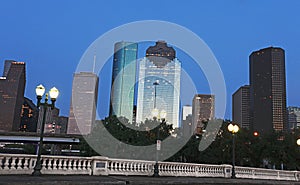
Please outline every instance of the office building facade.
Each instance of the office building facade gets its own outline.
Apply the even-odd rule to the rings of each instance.
[[[192,115],[192,106],[188,105],[186,105],[182,107],[182,120],[186,120],[186,117],[190,115]]]
[[[250,127],[250,86],[248,85],[247,85],[240,87],[232,96],[232,119],[235,124],[239,124],[240,126],[240,127],[249,129]]]
[[[51,107],[46,107],[46,111],[44,106],[40,106],[39,109],[39,113],[37,125],[37,133],[40,133],[43,121],[44,109],[46,112],[44,129],[44,133],[54,133],[55,125],[57,124],[58,120],[59,113],[59,109],[55,107],[54,109],[51,109]]]
[[[115,44],[114,52],[113,67],[112,77],[111,96],[110,111],[110,115],[115,115],[118,117],[126,117],[132,124],[133,120],[134,97],[135,93],[136,69],[136,65],[138,44],[130,42],[119,42]]]
[[[263,132],[282,131],[287,129],[287,119],[286,96],[286,86],[285,63],[285,52],[282,48],[274,47],[271,47],[252,52],[249,58],[250,68],[250,113],[251,127],[254,131]]]
[[[215,118],[215,97],[214,95],[206,94],[196,94],[193,99],[192,110],[192,128],[194,128],[194,132],[197,134],[201,134],[204,128],[204,123]]]
[[[24,97],[24,102],[22,106],[21,115],[21,122],[19,130],[23,132],[36,132],[37,130],[37,125],[39,113],[39,110],[35,104],[28,98]]]
[[[151,113],[154,108],[158,108],[161,112],[163,110],[167,112],[166,119],[167,123],[172,124],[174,128],[179,127],[179,108],[180,100],[179,102],[180,90],[180,82],[181,64],[179,60],[175,57],[175,51],[172,47],[168,47],[166,42],[162,41],[158,41],[155,46],[149,47],[146,52],[146,57],[139,61],[139,73],[138,86],[137,109],[137,123],[143,122],[147,119],[153,119]],[[152,85],[156,83],[159,85]],[[156,96],[154,95],[156,90]]]
[[[24,100],[24,93],[26,80],[25,77],[25,62],[19,62],[11,60],[6,60],[5,62],[3,75],[0,79],[0,131],[19,131],[20,127],[21,119],[21,113],[22,107]]]
[[[70,134],[74,134],[85,135],[90,134],[92,128],[94,124],[96,117],[96,108],[98,92],[98,77],[96,74],[89,72],[82,72],[78,73],[75,73],[73,77],[72,94],[70,110],[67,133]]]
[[[300,107],[290,106],[287,108],[288,112],[288,121],[289,129],[294,130],[292,129],[296,129],[300,127]]]

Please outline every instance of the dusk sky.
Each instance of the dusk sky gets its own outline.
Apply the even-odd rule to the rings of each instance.
[[[300,57],[300,1],[296,0],[285,1],[281,0],[264,1],[258,0],[248,1],[244,0],[226,1],[201,1],[197,0],[183,1],[160,0],[144,1],[133,0],[125,1],[72,0],[32,1],[12,0],[6,1],[0,0],[0,70],[2,74],[5,59],[10,59],[26,62],[26,87],[25,96],[36,102],[35,87],[41,83],[49,90],[52,86],[56,86],[61,92],[56,106],[61,109],[61,114],[68,116],[71,97],[72,78],[81,57],[90,44],[104,33],[116,27],[133,21],[152,20],[160,20],[175,23],[185,27],[195,33],[206,42],[216,57],[224,74],[227,91],[227,106],[225,118],[231,119],[231,95],[242,85],[249,84],[249,62],[248,58],[251,52],[270,46],[282,47],[286,52],[287,106],[300,106],[299,94],[300,90],[299,81]],[[111,76],[100,76],[100,82],[108,80]],[[105,74],[109,74],[111,69],[107,66]],[[100,94],[103,89],[99,88]],[[104,112],[100,117],[105,116]],[[107,99],[103,104],[107,104]],[[113,50],[113,46],[109,46]]]

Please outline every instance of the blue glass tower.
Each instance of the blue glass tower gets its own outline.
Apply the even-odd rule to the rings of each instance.
[[[133,117],[134,95],[134,86],[136,78],[136,64],[138,44],[130,42],[119,42],[115,44],[113,64],[112,81],[111,94],[110,115],[115,115],[118,117],[126,117],[131,124]]]

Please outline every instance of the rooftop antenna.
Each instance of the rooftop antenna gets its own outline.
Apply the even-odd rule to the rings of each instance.
[[[95,73],[95,69],[96,59],[96,48],[94,52],[94,56],[93,67],[92,72]]]

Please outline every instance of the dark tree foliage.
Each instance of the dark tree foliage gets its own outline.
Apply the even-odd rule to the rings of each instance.
[[[274,132],[258,136],[254,136],[252,132],[247,129],[241,129],[236,135],[236,165],[252,167],[271,168],[279,169],[296,170],[300,170],[300,146],[297,146],[296,141],[300,136],[299,130],[295,130],[292,132]],[[223,122],[223,124],[215,140],[207,149],[202,152],[198,151],[198,146],[202,136],[193,136],[185,146],[175,155],[168,160],[171,161],[177,161],[193,163],[222,164],[232,164],[232,134],[227,131],[227,127],[230,122],[229,120]]]
[[[294,170],[300,170],[300,146],[296,146],[296,141],[300,135],[299,129],[292,132],[275,132],[258,136],[254,136],[252,132],[246,129],[240,128],[239,132],[236,135],[236,165],[241,166],[255,167],[270,168]],[[193,135],[184,146],[181,150],[167,160],[168,161],[193,163],[216,164],[232,164],[232,134],[228,132],[227,127],[231,122],[225,119],[215,139],[209,147],[205,150],[200,152],[198,149],[200,140],[202,139],[202,135]],[[158,136],[160,140],[163,140],[169,136],[173,130],[172,125],[169,125],[164,122],[159,124],[156,120],[145,120],[145,122],[140,124],[139,128],[135,129],[133,125],[131,128],[125,126],[129,121],[124,118],[119,118],[112,116],[97,122],[95,127],[93,130],[91,135],[96,134],[98,135],[102,133],[98,128],[101,124],[116,138],[121,142],[137,146],[143,146],[155,144]],[[91,149],[87,143],[83,141],[80,148],[85,156],[99,155]],[[182,142],[180,131],[176,130],[177,136],[173,142]],[[171,146],[163,146],[166,147],[173,147]],[[154,127],[156,125],[160,126]]]
[[[128,119],[122,117],[118,118],[115,116],[110,116],[100,121],[96,121],[95,127],[93,128],[92,132],[89,137],[97,136],[102,134],[104,128],[115,138],[124,143],[137,146],[144,146],[148,145],[155,144],[157,139],[163,140],[169,136],[173,130],[172,125],[166,123],[166,122],[158,120],[146,120],[138,126],[132,125],[129,127],[125,126],[128,125]],[[90,147],[86,141],[82,141],[81,148],[84,156],[88,156],[97,155],[97,153]]]

